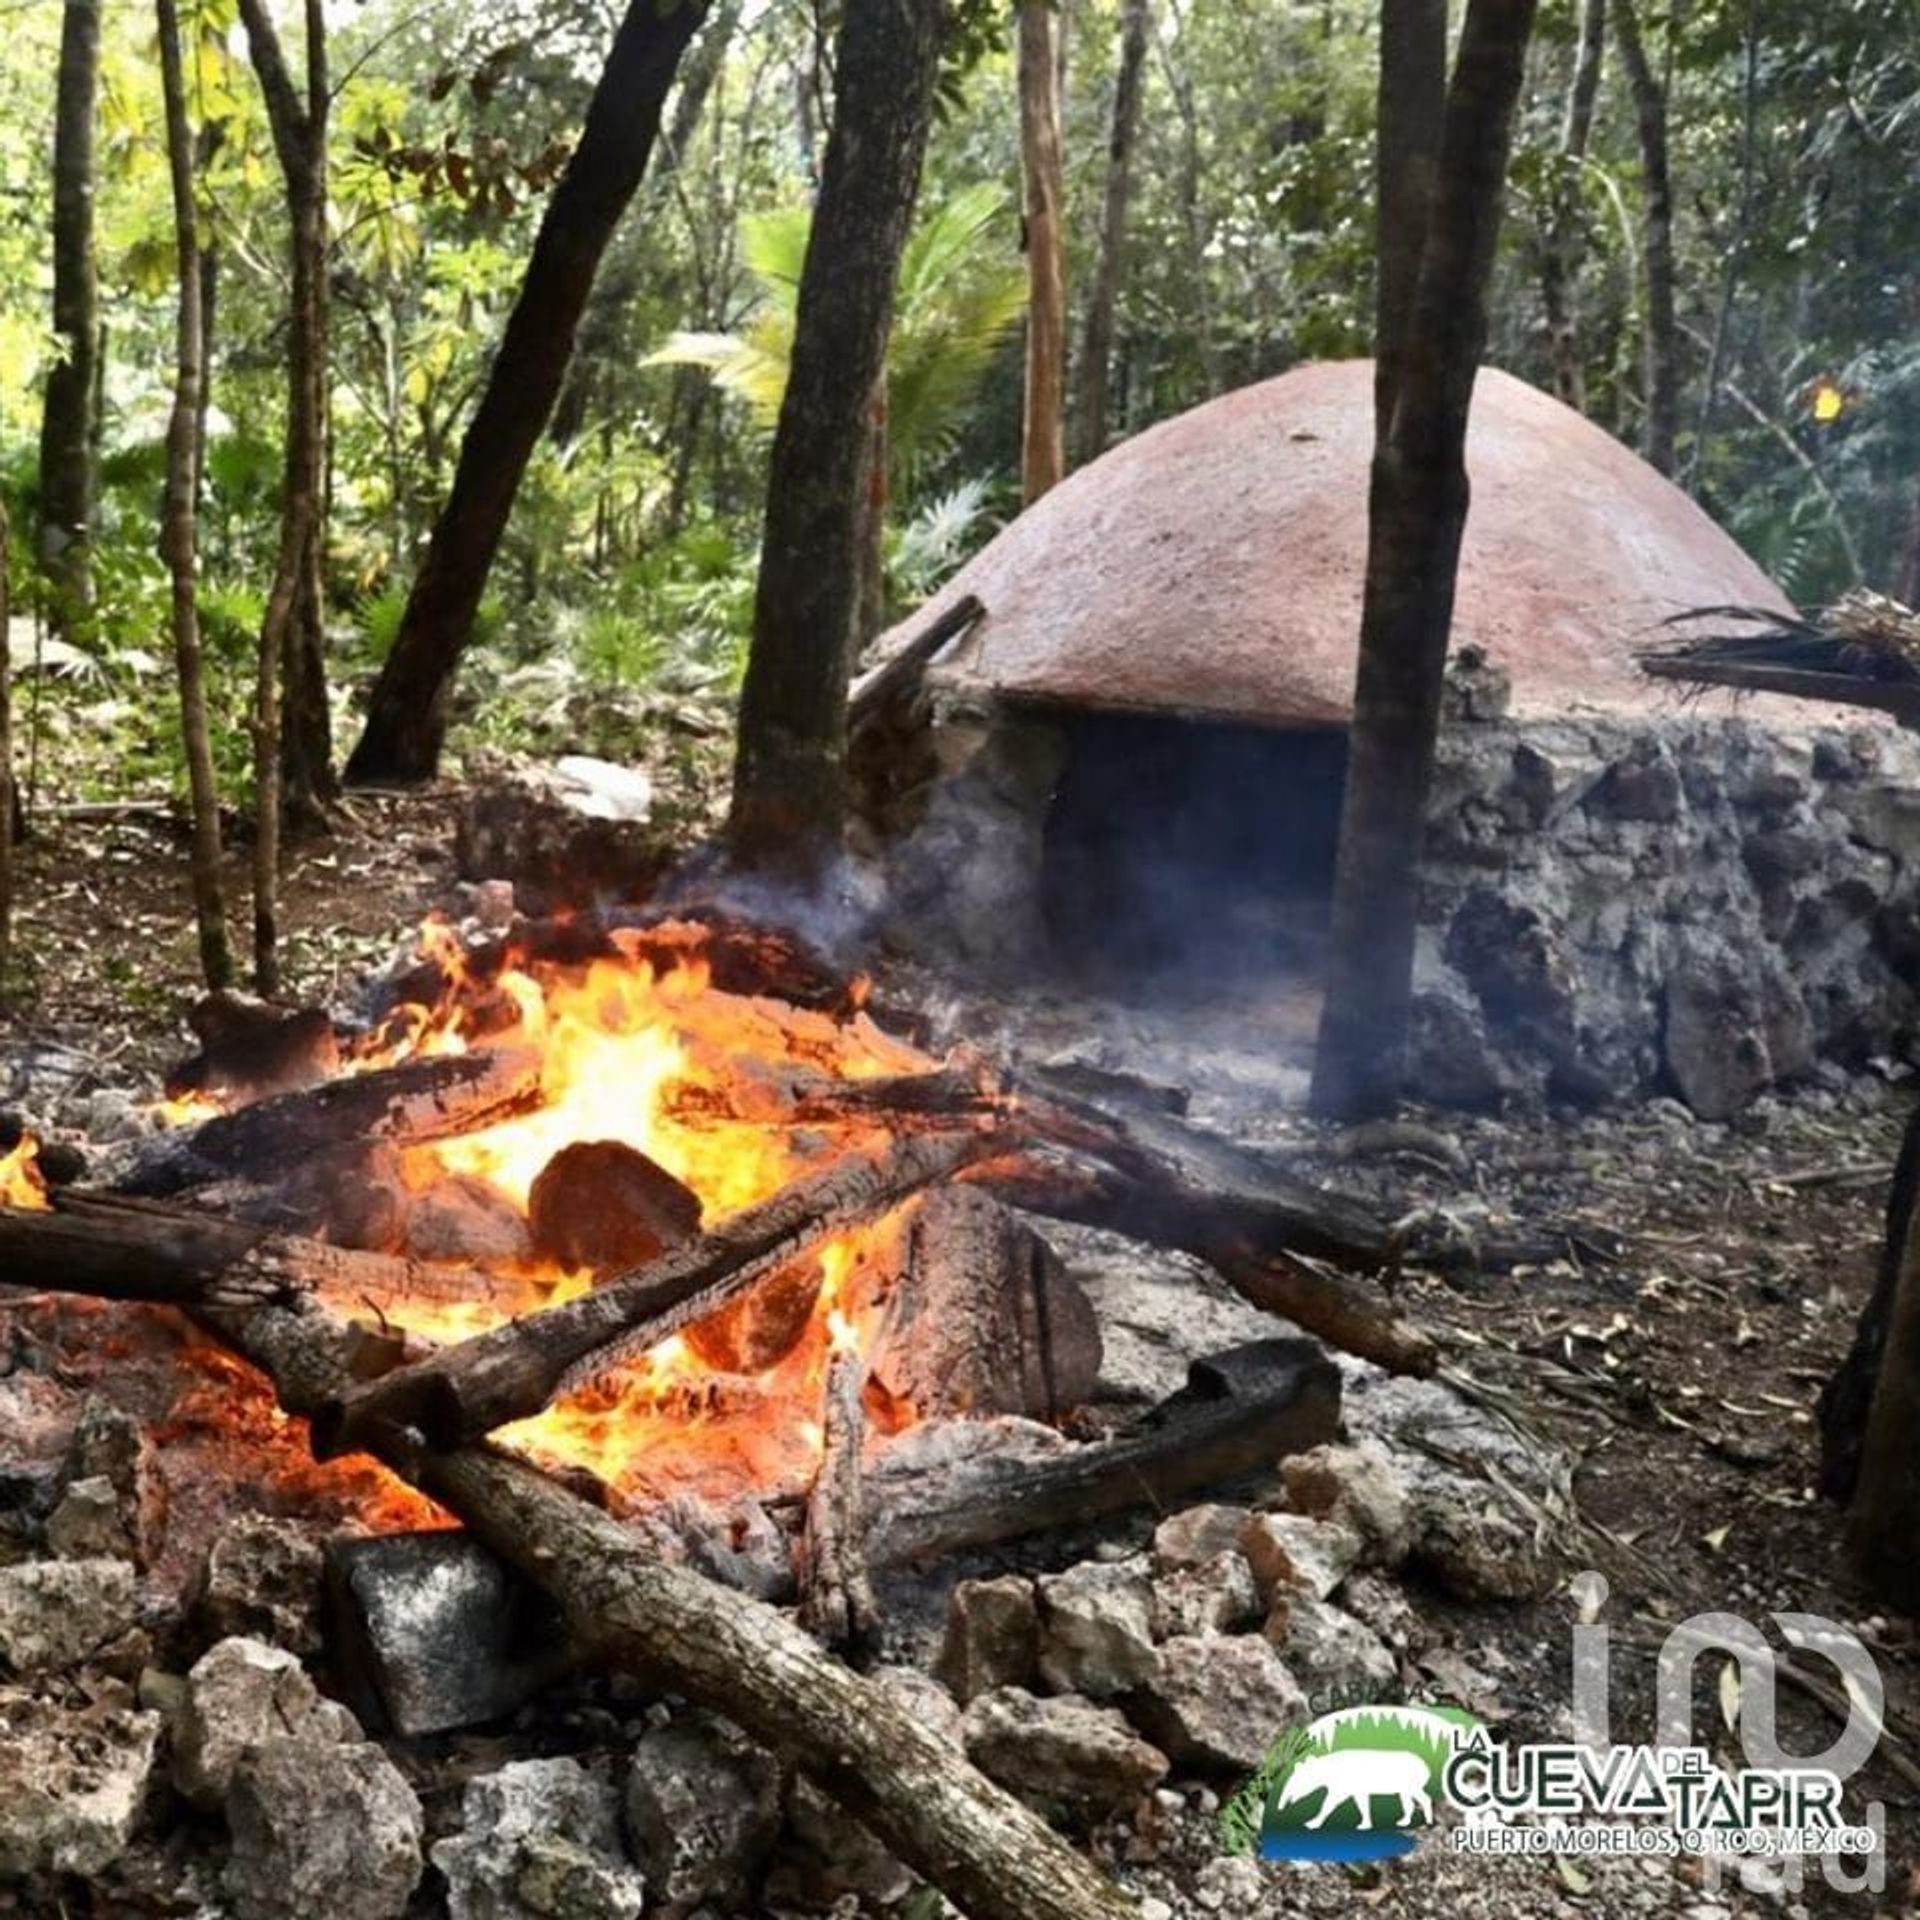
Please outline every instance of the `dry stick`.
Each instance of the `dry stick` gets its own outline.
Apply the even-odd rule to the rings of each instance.
[[[449,1447],[536,1412],[614,1363],[709,1315],[834,1231],[882,1217],[915,1193],[1007,1147],[1003,1134],[975,1130],[907,1136],[879,1155],[849,1154],[652,1263],[604,1282],[590,1293],[446,1348],[431,1358],[335,1398],[316,1418],[314,1438],[321,1457],[374,1444],[382,1435],[412,1429],[431,1447]]]
[[[823,1410],[821,1462],[808,1498],[801,1542],[800,1616],[803,1624],[829,1647],[859,1646],[868,1642],[878,1622],[878,1609],[868,1574],[863,1544],[866,1527],[861,1455],[866,1431],[861,1396],[866,1370],[857,1350],[835,1350],[829,1362]]]
[[[973,1920],[1137,1920],[1137,1906],[1025,1807],[980,1774],[961,1752],[889,1693],[853,1672],[774,1607],[720,1587],[688,1569],[656,1563],[625,1528],[531,1468],[482,1447],[411,1459],[398,1449],[387,1463],[456,1513],[477,1536],[557,1601],[575,1635],[611,1663],[627,1667],[727,1717],[768,1746],[790,1751],[813,1782],[871,1827],[883,1843]],[[209,1327],[268,1373],[289,1412],[311,1413],[335,1397],[347,1381],[345,1329],[308,1301],[294,1308],[201,1316]]]
[[[950,643],[965,634],[985,613],[984,604],[969,593],[933,619],[891,655],[862,675],[853,685],[848,700],[848,728],[854,729],[891,702],[896,694],[913,694],[929,666]]]
[[[0,1272],[46,1290],[192,1306],[261,1307],[317,1292],[344,1304],[395,1299],[514,1304],[525,1296],[522,1284],[477,1270],[342,1248],[244,1223],[146,1201],[60,1189],[54,1193],[54,1212],[0,1209]]]

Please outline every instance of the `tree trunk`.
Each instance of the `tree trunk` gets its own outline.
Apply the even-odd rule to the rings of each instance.
[[[1487,295],[1499,231],[1512,129],[1535,12],[1535,0],[1471,0],[1447,97],[1440,157],[1410,323],[1400,339],[1389,429],[1377,439],[1371,481],[1369,539],[1355,705],[1313,1097],[1319,1112],[1353,1117],[1391,1108],[1404,1079],[1418,895],[1418,869],[1437,732],[1459,552],[1469,501],[1465,448],[1472,393],[1487,332]]]
[[[1646,458],[1662,474],[1674,473],[1679,405],[1678,340],[1667,99],[1664,84],[1654,72],[1640,27],[1635,0],[1613,0],[1615,31],[1633,102],[1643,175],[1643,239],[1646,308],[1644,318],[1645,414],[1643,448]]]
[[[253,719],[256,829],[253,868],[253,965],[256,990],[269,995],[278,989],[278,876],[283,813],[291,801],[305,811],[319,808],[330,780],[330,735],[320,634],[323,615],[320,567],[327,379],[325,357],[327,67],[324,17],[316,0],[307,4],[306,97],[295,87],[265,0],[241,0],[241,12],[285,184],[290,234],[287,418],[279,552],[259,640]]]
[[[191,134],[185,100],[176,0],[157,0],[157,20],[177,253],[178,302],[175,391],[167,435],[162,545],[171,576],[172,625],[191,798],[191,874],[202,971],[210,990],[230,985],[233,971],[225,921],[218,804],[209,733],[197,611],[197,552],[198,426],[203,354],[200,306],[200,273]]]
[[[1022,460],[1023,504],[1030,505],[1065,476],[1064,415],[1066,320],[1063,219],[1063,168],[1056,40],[1056,0],[1020,0],[1018,15],[1018,84],[1024,188],[1024,231],[1029,287],[1026,340]]]
[[[1920,1612],[1920,1559],[1914,1552],[1916,1529],[1920,1529],[1920,1457],[1914,1442],[1920,1431],[1920,1240],[1910,1218],[1902,1241],[1865,1428],[1847,1524],[1847,1544],[1853,1560],[1876,1594],[1908,1613]]]
[[[1440,154],[1447,90],[1448,0],[1388,0],[1381,15],[1377,121],[1376,298],[1375,357],[1376,438],[1385,439],[1407,349]]]
[[[1151,0],[1126,0],[1110,127],[1099,254],[1084,320],[1078,375],[1075,414],[1077,464],[1084,464],[1104,452],[1109,436],[1109,381],[1115,311],[1122,274],[1134,147],[1138,128],[1142,70],[1152,26]]]
[[[1549,197],[1548,218],[1541,253],[1541,293],[1555,395],[1577,410],[1585,411],[1585,387],[1573,290],[1579,266],[1580,176],[1590,142],[1604,56],[1607,0],[1582,0],[1579,38],[1560,146],[1560,168]]]
[[[370,696],[366,726],[345,767],[350,783],[419,782],[434,776],[444,738],[451,690],[526,465],[561,392],[579,323],[603,254],[643,175],[680,56],[706,15],[708,0],[630,0],[585,116],[581,137],[553,193],[484,391],[464,437],[451,491],[437,521],[396,638]]]
[[[862,544],[871,467],[870,399],[884,369],[899,263],[919,182],[949,14],[948,0],[846,0],[838,42],[836,106],[797,299],[791,369],[772,446],[752,645],[742,696],[729,839],[734,860],[745,867],[815,873],[839,850],[848,807],[846,701],[862,594]]]
[[[4,1004],[10,974],[14,875],[14,849],[17,826],[17,799],[13,774],[11,697],[10,598],[11,530],[5,500],[0,496],[0,1004]]]
[[[54,631],[64,635],[84,627],[93,604],[91,560],[92,524],[97,488],[97,453],[93,430],[99,336],[94,248],[95,124],[101,13],[99,0],[66,0],[63,11],[54,129],[52,247],[53,269],[52,329],[61,352],[46,383],[39,455],[41,507],[41,564],[50,587],[50,615]]]

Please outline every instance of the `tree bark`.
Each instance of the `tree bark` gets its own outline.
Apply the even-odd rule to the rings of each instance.
[[[1066,315],[1063,219],[1064,186],[1056,34],[1056,0],[1020,0],[1018,15],[1018,85],[1024,189],[1024,234],[1029,288],[1026,339],[1022,458],[1023,504],[1030,505],[1059,482],[1065,473],[1064,422]]]
[[[1464,449],[1473,390],[1487,331],[1487,296],[1499,231],[1513,121],[1535,14],[1535,0],[1471,0],[1448,93],[1439,166],[1410,323],[1402,337],[1388,430],[1377,438],[1370,491],[1369,544],[1350,756],[1343,808],[1324,1005],[1313,1082],[1314,1107],[1323,1113],[1354,1117],[1389,1110],[1404,1082],[1418,898],[1418,872],[1436,740],[1460,546],[1470,500]]]
[[[0,1005],[4,1005],[11,971],[14,888],[14,851],[17,828],[17,794],[13,774],[10,623],[11,527],[4,497],[0,499]]]
[[[49,584],[51,625],[63,635],[84,627],[93,605],[92,526],[97,490],[97,454],[93,428],[99,336],[96,265],[94,252],[95,124],[101,15],[100,0],[64,0],[54,134],[52,248],[53,272],[52,329],[61,351],[47,378],[40,440],[41,566]]]
[[[1914,1443],[1920,1432],[1920,1238],[1910,1212],[1893,1266],[1891,1291],[1884,1304],[1884,1329],[1860,1446],[1858,1470],[1848,1513],[1846,1535],[1849,1554],[1876,1594],[1908,1613],[1920,1612],[1920,1558],[1913,1549],[1920,1523],[1920,1455]]]
[[[1386,0],[1381,15],[1377,117],[1376,302],[1375,351],[1376,438],[1386,437],[1407,350],[1440,155],[1447,90],[1448,0]]]
[[[946,0],[846,0],[838,41],[836,106],[797,299],[790,372],[772,448],[751,650],[741,702],[729,839],[733,860],[744,868],[814,875],[839,852],[848,810],[846,701],[862,595],[862,546],[871,458],[870,401],[885,364],[899,264],[919,183],[950,10]]]
[[[1574,285],[1579,267],[1580,174],[1590,142],[1604,57],[1607,0],[1582,0],[1579,36],[1560,145],[1560,169],[1551,192],[1541,253],[1541,293],[1555,395],[1579,411],[1585,409],[1585,383],[1579,348],[1579,326],[1574,300]]]
[[[1104,189],[1099,253],[1084,320],[1079,362],[1075,412],[1076,462],[1081,465],[1104,452],[1109,438],[1109,384],[1115,314],[1124,263],[1134,147],[1138,128],[1142,72],[1152,26],[1152,0],[1125,0],[1108,144],[1108,165]]]
[[[166,440],[166,482],[161,542],[171,577],[172,630],[190,789],[192,829],[190,864],[202,974],[211,990],[230,985],[233,971],[226,926],[217,792],[211,749],[197,609],[197,497],[199,477],[198,421],[204,371],[200,305],[200,262],[192,162],[193,140],[186,107],[176,0],[156,0],[167,145],[178,261],[175,389]]]
[[[279,552],[259,640],[253,720],[256,823],[253,866],[253,966],[256,991],[269,996],[278,990],[278,880],[282,815],[290,805],[307,814],[319,809],[331,785],[331,745],[322,644],[323,598],[320,563],[327,379],[325,339],[328,86],[324,14],[317,0],[308,0],[305,98],[295,86],[265,0],[241,0],[240,10],[282,172],[288,209],[291,294],[288,319],[286,436]]]
[[[464,437],[451,491],[434,528],[395,640],[371,693],[365,728],[346,766],[349,783],[422,782],[435,774],[446,730],[451,691],[526,465],[561,392],[579,323],[603,254],[645,171],[680,56],[705,17],[709,0],[630,0],[589,105],[579,141],[553,193],[483,394]]]
[[[1673,211],[1666,89],[1649,59],[1634,0],[1612,0],[1615,32],[1632,99],[1642,163],[1645,308],[1643,323],[1645,398],[1643,449],[1646,459],[1661,473],[1671,475],[1675,468],[1679,406],[1678,335],[1676,311]]]

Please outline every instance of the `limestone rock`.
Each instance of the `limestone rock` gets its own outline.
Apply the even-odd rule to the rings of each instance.
[[[642,897],[659,876],[668,858],[669,840],[650,823],[653,785],[645,772],[581,755],[567,755],[550,765],[503,769],[475,783],[455,831],[455,857],[460,874],[469,880],[510,880],[524,911],[543,912],[600,899]]]
[[[1404,1560],[1412,1544],[1413,1519],[1405,1486],[1387,1450],[1371,1441],[1352,1446],[1323,1445],[1283,1460],[1280,1469],[1289,1507],[1296,1512],[1349,1525],[1361,1536],[1367,1560],[1393,1568]]]
[[[1009,1575],[996,1578],[962,1581],[953,1590],[944,1637],[933,1668],[955,1699],[964,1705],[982,1693],[1004,1686],[1025,1686],[1031,1684],[1039,1658],[1039,1613],[1033,1582],[1022,1575]]]
[[[128,1631],[135,1624],[136,1596],[135,1570],[123,1559],[94,1558],[74,1560],[30,1562],[0,1569],[0,1665],[19,1675],[69,1668]]]
[[[1057,1692],[1080,1692],[1098,1700],[1129,1692],[1151,1681],[1159,1664],[1152,1633],[1153,1592],[1143,1560],[1133,1559],[1114,1563],[1087,1562],[1040,1581],[1041,1633],[1039,1668],[1044,1681]]]
[[[1462,1599],[1525,1599],[1537,1597],[1548,1587],[1551,1575],[1532,1532],[1489,1490],[1484,1492],[1465,1482],[1432,1491],[1427,1494],[1414,1555],[1417,1564],[1448,1592]]]
[[[1311,1697],[1322,1699],[1369,1693],[1384,1697],[1397,1679],[1398,1667],[1390,1649],[1372,1629],[1333,1603],[1302,1593],[1281,1599],[1267,1621],[1266,1636],[1277,1646],[1294,1675]]]
[[[1300,1513],[1260,1513],[1253,1516],[1242,1535],[1242,1547],[1262,1596],[1269,1599],[1282,1590],[1307,1592],[1324,1600],[1360,1561],[1363,1542],[1359,1532],[1343,1520],[1322,1519]]]
[[[202,1656],[190,1672],[171,1720],[172,1775],[175,1786],[194,1805],[210,1810],[222,1804],[243,1755],[267,1740],[296,1734],[316,1739],[358,1740],[362,1730],[347,1709],[322,1698],[295,1655],[262,1642],[235,1637],[221,1642]]]
[[[104,1475],[93,1475],[70,1482],[45,1524],[47,1544],[57,1557],[64,1559],[112,1558],[137,1559],[137,1540],[112,1481]]]
[[[212,1543],[200,1585],[198,1605],[202,1623],[214,1638],[251,1637],[302,1655],[318,1652],[321,1642],[319,1619],[323,1566],[321,1547],[293,1523],[258,1514],[242,1514],[229,1521]]]
[[[644,1903],[645,1882],[626,1857],[621,1843],[617,1797],[612,1785],[570,1757],[518,1761],[466,1783],[458,1833],[433,1845],[432,1860],[447,1880],[449,1920],[637,1920]]]
[[[681,1920],[705,1905],[729,1910],[748,1901],[779,1827],[780,1770],[774,1758],[722,1721],[687,1718],[648,1732],[635,1751],[624,1792],[627,1832],[647,1880],[653,1912]]]
[[[1248,1508],[1214,1503],[1191,1507],[1161,1520],[1155,1528],[1152,1546],[1153,1565],[1157,1573],[1202,1566],[1224,1552],[1238,1549],[1250,1512]]]
[[[226,1806],[232,1849],[222,1883],[236,1920],[400,1920],[422,1870],[422,1810],[411,1788],[382,1750],[368,1742],[341,1744],[295,1735],[268,1740],[248,1751],[235,1769]]]
[[[1260,1595],[1247,1559],[1235,1548],[1230,1548],[1201,1563],[1160,1575],[1153,1587],[1153,1621],[1157,1639],[1186,1635],[1237,1632],[1258,1625],[1262,1610]]]
[[[12,1691],[0,1691],[0,1882],[44,1873],[91,1877],[100,1874],[126,1850],[153,1772],[161,1721],[156,1713],[64,1707]]]
[[[1133,1721],[1178,1764],[1210,1772],[1244,1773],[1257,1765],[1279,1734],[1308,1717],[1308,1703],[1300,1686],[1274,1646],[1262,1635],[1206,1635],[1178,1637],[1162,1645],[1159,1677],[1129,1705]]]
[[[1168,1758],[1135,1733],[1121,1713],[1072,1698],[1039,1698],[1011,1686],[981,1695],[968,1707],[965,1724],[967,1753],[984,1772],[1048,1818],[1095,1822],[1132,1807],[1166,1775]]]

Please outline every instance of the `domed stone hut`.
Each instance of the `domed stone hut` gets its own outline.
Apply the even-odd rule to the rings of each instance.
[[[1479,383],[1468,450],[1475,498],[1461,563],[1449,701],[1426,857],[1415,1059],[1419,1089],[1446,1102],[1487,1102],[1517,1092],[1592,1098],[1668,1085],[1716,1116],[1818,1060],[1884,1052],[1913,1020],[1920,945],[1920,755],[1898,730],[1870,718],[1773,698],[1680,697],[1634,663],[1676,617],[1720,606],[1789,609],[1775,585],[1698,505],[1599,427],[1512,376],[1489,370]],[[1254,976],[1316,973],[1331,877],[1358,637],[1372,431],[1372,366],[1360,361],[1304,366],[1155,426],[1067,479],[975,556],[912,627],[972,593],[986,614],[931,670],[930,779],[882,817],[898,933],[930,954],[1007,975],[1065,966],[1126,994],[1219,993]]]

